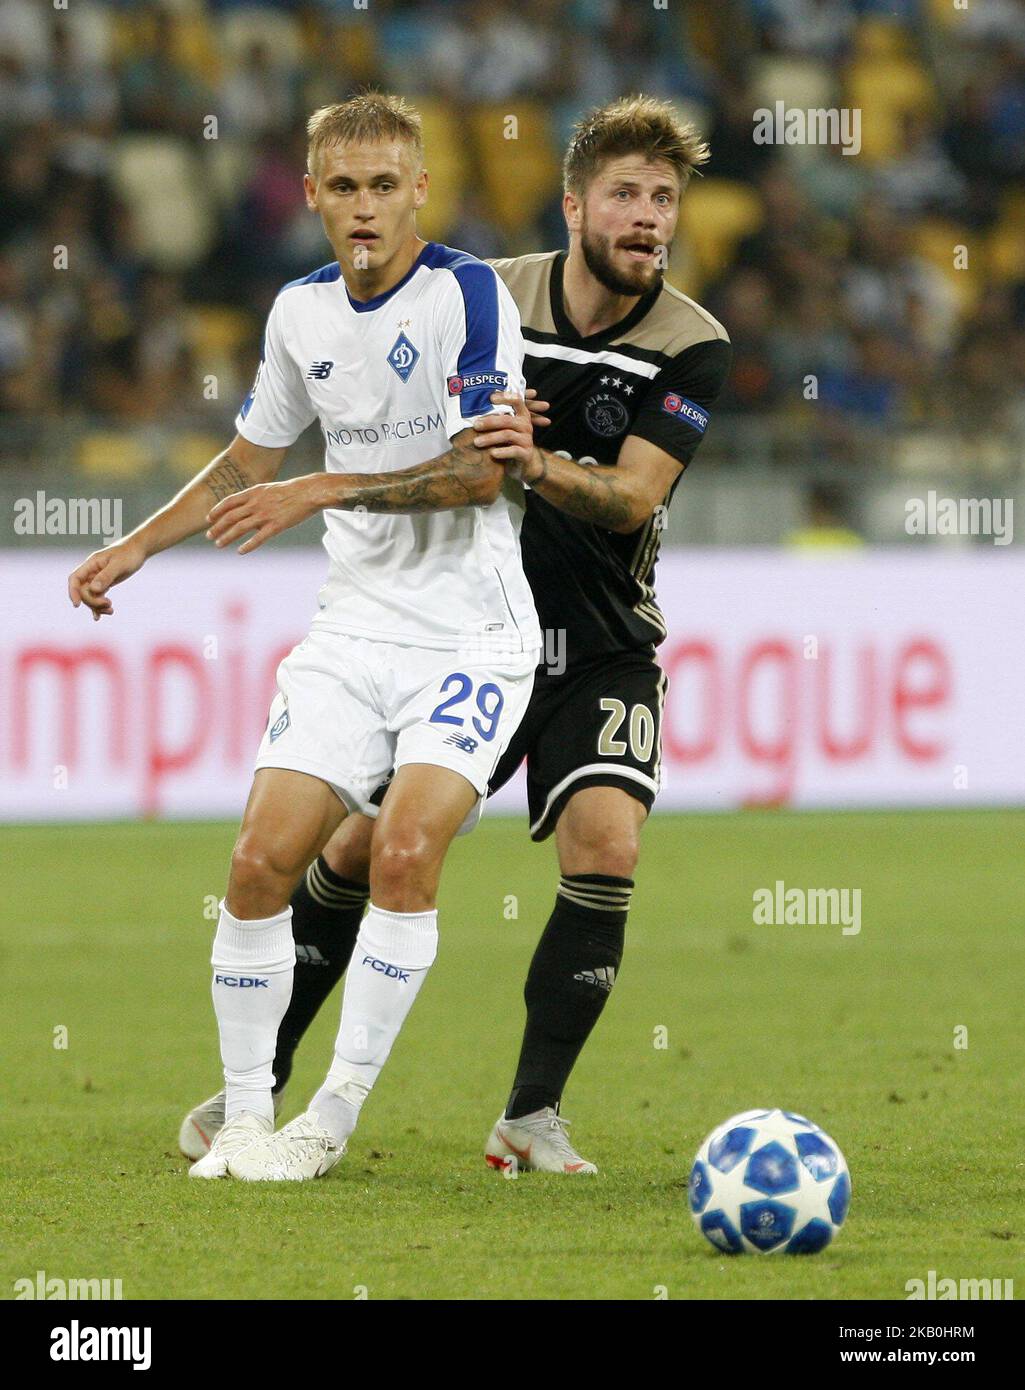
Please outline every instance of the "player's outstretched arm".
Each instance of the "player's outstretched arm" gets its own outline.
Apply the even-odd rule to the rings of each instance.
[[[505,469],[473,444],[474,429],[466,428],[452,439],[450,448],[440,455],[407,469],[378,474],[312,474],[283,482],[253,487],[221,501],[210,511],[208,536],[221,548],[249,534],[238,553],[248,554],[269,539],[326,508],[387,513],[429,512],[477,505],[486,506],[495,501],[503,485]]]
[[[645,524],[657,506],[663,503],[682,467],[678,460],[655,445],[636,436],[629,436],[622,445],[616,466],[582,464],[539,447],[533,441],[531,413],[516,398],[496,395],[492,401],[514,405],[514,415],[489,415],[477,422],[476,445],[489,448],[492,456],[552,504],[571,515],[607,529],[628,534]]]
[[[275,477],[287,450],[283,448],[264,448],[237,435],[230,445],[163,507],[122,540],[90,555],[69,577],[68,592],[73,606],[87,605],[95,619],[114,613],[108,590],[134,574],[149,557],[200,531],[205,525],[212,504],[234,493]]]

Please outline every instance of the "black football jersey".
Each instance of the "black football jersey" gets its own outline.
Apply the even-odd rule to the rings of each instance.
[[[583,463],[615,465],[623,442],[630,434],[648,440],[687,466],[707,429],[709,410],[722,388],[732,355],[726,331],[704,308],[664,282],[640,299],[625,319],[599,333],[582,338],[563,312],[562,279],[565,251],[493,261],[519,307],[525,346],[524,372],[527,384],[550,404],[551,426],[534,432],[537,444]],[[521,538],[523,562],[544,631],[565,631],[567,665],[576,666],[618,652],[657,645],[667,634],[653,588],[654,568],[673,484],[660,509],[634,534],[619,534],[572,517],[528,489]]]

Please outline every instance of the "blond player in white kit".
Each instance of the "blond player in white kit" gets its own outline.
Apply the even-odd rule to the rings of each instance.
[[[257,381],[238,414],[233,443],[171,502],[124,540],[90,557],[69,578],[69,595],[99,618],[114,611],[107,593],[152,555],[203,529],[219,547],[241,541],[240,554],[322,510],[330,569],[308,637],[284,661],[231,866],[213,947],[213,993],[226,1084],[226,1123],[208,1153],[189,1170],[193,1176],[292,1181],[320,1176],[336,1163],[437,951],[436,895],[444,856],[454,835],[475,821],[493,769],[527,707],[542,639],[518,552],[523,489],[472,443],[475,418],[490,411],[493,391],[523,392],[522,343],[516,307],[494,270],[471,256],[418,238],[414,215],[428,195],[418,116],[399,98],[372,93],[317,111],[309,122],[308,206],[318,212],[337,261],[283,288],[269,313]],[[346,983],[333,1064],[307,1111],[274,1135],[273,1063],[277,1030],[290,998],[295,957],[289,900],[296,883],[348,811],[368,811],[371,796],[393,767],[395,771],[375,826],[370,873],[371,898]],[[315,419],[325,433],[325,473],[273,483],[287,449]]]

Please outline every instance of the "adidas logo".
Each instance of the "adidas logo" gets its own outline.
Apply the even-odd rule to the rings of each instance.
[[[316,946],[296,943],[295,947],[296,961],[309,965],[326,965],[329,964]]]
[[[599,967],[594,970],[586,970],[579,972],[574,975],[575,980],[595,985],[606,992],[611,992],[615,979],[615,967]]]

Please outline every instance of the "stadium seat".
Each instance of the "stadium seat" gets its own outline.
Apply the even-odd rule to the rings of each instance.
[[[188,431],[172,436],[162,454],[163,461],[170,472],[184,479],[192,478],[226,447],[227,436],[197,431]]]
[[[816,108],[831,108],[837,104],[837,85],[836,74],[820,61],[792,56],[773,55],[758,59],[753,63],[751,94],[753,106],[773,109],[776,101],[782,100],[787,108],[806,110]]]
[[[517,102],[500,105],[480,105],[470,113],[470,127],[474,142],[477,169],[488,208],[494,220],[509,234],[515,235],[533,222],[558,184],[560,163],[552,140],[547,111],[538,103]],[[507,138],[505,133],[510,116],[516,119],[516,138]]]
[[[989,259],[987,269],[993,278],[1001,282],[1025,281],[1025,193],[1013,191],[1003,197],[999,219],[989,235],[988,245]]]
[[[845,73],[844,104],[861,111],[862,137],[861,157],[868,165],[894,158],[901,151],[904,117],[910,113],[934,113],[937,106],[937,95],[927,70],[912,52],[906,32],[899,26],[882,19],[862,20],[858,28],[854,56]]]
[[[418,230],[429,239],[444,241],[458,208],[467,173],[464,145],[460,136],[459,123],[451,105],[426,99],[416,105],[422,116],[426,162],[429,174],[429,194],[427,204],[417,215]]]
[[[132,431],[91,431],[79,439],[75,461],[78,470],[92,478],[134,479],[150,469],[152,458],[140,435]]]
[[[201,82],[213,86],[221,79],[223,69],[216,36],[206,14],[199,11],[191,14],[184,14],[179,17],[176,29],[176,55],[181,63]]]
[[[903,59],[908,57],[911,51],[910,37],[908,31],[900,22],[881,15],[869,15],[862,18],[857,27],[854,43],[854,50],[857,57],[872,59]]]
[[[211,194],[202,175],[202,168],[196,156],[183,141],[167,136],[134,135],[119,137],[113,145],[111,171],[113,184],[131,211],[136,251],[163,269],[181,269],[193,264],[208,251],[216,234]]]
[[[224,215],[230,215],[238,206],[240,198],[247,187],[255,164],[255,151],[251,141],[222,134],[217,140],[205,141],[201,152],[208,185]]]
[[[763,218],[761,202],[756,192],[746,184],[730,180],[692,178],[681,206],[681,219],[684,242],[692,249],[697,275],[702,283],[713,278],[727,268],[741,239],[757,230]],[[693,279],[689,277],[688,282],[696,288]]]
[[[357,84],[372,82],[380,73],[377,48],[377,26],[361,18],[347,23],[341,21],[336,25],[331,42],[341,46],[344,53],[344,63],[352,82]],[[323,30],[318,28],[313,32],[322,43]]]
[[[211,305],[207,306],[192,306],[187,313],[185,323],[189,345],[197,361],[204,364],[218,357],[232,357],[244,343],[253,341],[253,323],[249,315],[241,310],[221,306]]]
[[[964,24],[965,9],[957,6],[949,0],[927,0],[927,17],[926,22],[943,29],[953,29]]]
[[[915,225],[912,236],[913,251],[941,271],[957,297],[959,314],[963,315],[971,310],[979,295],[985,270],[984,254],[977,245],[975,236],[966,228],[937,217],[924,219]],[[969,248],[968,264],[962,270],[954,267],[954,249],[957,245]]]

